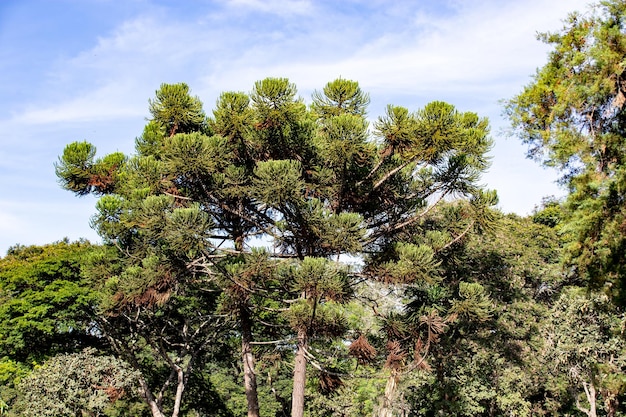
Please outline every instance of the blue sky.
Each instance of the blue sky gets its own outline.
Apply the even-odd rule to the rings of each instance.
[[[586,0],[327,0],[192,0],[0,0],[0,255],[13,244],[44,244],[64,238],[100,241],[88,224],[96,203],[93,197],[78,198],[58,186],[53,165],[67,143],[86,139],[95,145],[100,156],[113,151],[133,152],[134,138],[140,135],[148,115],[148,102],[161,83],[187,82],[210,114],[220,91],[251,91],[254,81],[269,77],[287,77],[298,86],[300,96],[309,103],[312,91],[339,77],[356,80],[371,97],[369,116],[372,121],[382,114],[387,104],[403,105],[413,112],[432,100],[444,100],[461,110],[475,112],[490,119],[495,143],[492,166],[482,181],[498,191],[502,211],[528,215],[544,196],[563,194],[554,182],[558,175],[525,158],[525,147],[502,132],[508,126],[499,102],[518,93],[545,59],[548,49],[534,38],[537,31],[557,30],[569,11],[587,11]]]

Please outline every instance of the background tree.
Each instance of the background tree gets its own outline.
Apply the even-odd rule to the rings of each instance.
[[[22,362],[45,359],[48,355],[98,344],[99,340],[90,332],[94,314],[94,305],[97,295],[81,275],[82,264],[93,247],[87,242],[75,242],[61,241],[53,244],[42,246],[13,246],[0,262],[0,354]]]
[[[0,399],[8,408],[19,391],[16,387],[16,382],[31,371],[34,364],[42,362],[54,355],[66,352],[76,352],[88,347],[101,347],[105,344],[94,328],[95,307],[98,294],[81,275],[82,264],[93,248],[88,242],[70,242],[64,241],[42,246],[15,246],[10,248],[6,256],[0,259]]]
[[[89,348],[77,353],[56,355],[48,360],[20,382],[19,387],[22,393],[14,408],[14,415],[29,416],[47,416],[62,417],[89,416],[93,417],[108,415],[114,411],[112,405],[120,399],[132,396],[137,385],[135,379],[139,376],[129,365],[112,356],[99,356],[94,348]]]
[[[496,212],[489,233],[472,235],[462,243],[447,249],[441,259],[442,278],[437,282],[414,289],[413,309],[422,305],[433,305],[456,314],[456,319],[441,336],[440,341],[432,346],[428,362],[432,372],[417,375],[410,381],[416,386],[405,393],[416,415],[431,415],[436,412],[451,415],[481,416],[508,415],[530,416],[550,411],[544,395],[546,376],[544,365],[538,358],[543,350],[541,325],[563,284],[559,261],[560,241],[554,229],[514,215],[505,216]],[[435,220],[445,222],[448,217],[435,212]]]
[[[543,392],[547,378],[543,363],[538,360],[543,344],[540,324],[546,318],[550,305],[558,294],[563,282],[559,266],[559,241],[553,229],[532,222],[530,218],[523,219],[492,212],[489,233],[470,234],[448,246],[446,238],[436,243],[438,235],[458,230],[457,220],[463,203],[456,202],[433,208],[423,220],[421,232],[413,234],[416,243],[430,241],[431,247],[443,249],[432,256],[436,268],[406,285],[394,287],[407,302],[391,308],[391,312],[382,316],[381,326],[391,349],[387,350],[385,343],[369,338],[380,352],[387,352],[388,383],[396,384],[396,395],[390,398],[392,406],[379,405],[378,414],[393,413],[426,416],[439,414],[477,416],[508,415],[531,415],[549,411]],[[410,267],[399,269],[400,265],[390,263],[399,270],[410,271]],[[392,380],[394,368],[398,378]]]
[[[609,300],[607,294],[597,293],[588,294],[583,288],[566,288],[551,310],[542,327],[542,333],[546,341],[546,350],[543,358],[555,379],[561,378],[567,380],[569,387],[568,392],[563,394],[570,395],[577,409],[583,412],[590,417],[597,416],[600,409],[608,416],[617,416],[620,404],[620,398],[626,387],[626,375],[624,371],[626,346],[623,336],[623,328],[624,318]]]
[[[561,31],[539,35],[540,39],[553,47],[546,64],[536,73],[533,81],[518,95],[507,102],[506,111],[513,125],[513,132],[529,145],[528,155],[562,171],[562,183],[568,187],[569,195],[564,205],[565,211],[563,230],[570,238],[566,256],[573,273],[597,288],[604,288],[618,303],[623,304],[624,250],[624,196],[625,114],[626,92],[624,60],[626,56],[626,5],[621,1],[604,1],[597,4],[587,13],[572,13]]]
[[[604,1],[596,4],[586,14],[572,13],[561,31],[539,35],[540,39],[553,46],[548,61],[536,74],[532,83],[507,103],[506,109],[516,134],[530,146],[528,155],[561,170],[563,182],[570,193],[562,204],[557,227],[565,240],[564,262],[571,284],[588,286],[587,294],[576,288],[567,291],[554,307],[551,318],[550,349],[563,364],[567,363],[570,371],[568,381],[584,388],[585,396],[582,400],[578,393],[571,394],[569,401],[588,415],[595,415],[600,408],[595,400],[601,396],[598,388],[606,375],[614,387],[602,394],[606,415],[615,415],[619,392],[621,365],[614,366],[612,361],[623,355],[623,335],[617,336],[609,323],[619,318],[624,306],[624,186],[625,86],[624,82],[626,49],[625,25],[626,5],[620,1]],[[603,298],[602,292],[618,307],[609,314],[608,300]],[[562,334],[557,330],[560,322],[570,329]],[[602,354],[612,349],[607,357]]]

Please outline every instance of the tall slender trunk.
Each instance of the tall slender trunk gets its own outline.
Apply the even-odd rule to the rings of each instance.
[[[399,380],[400,374],[398,370],[392,368],[386,384],[384,395],[381,401],[381,404],[379,410],[378,417],[392,417],[393,413],[393,406]]]
[[[245,301],[240,299],[238,313],[239,317],[242,337],[242,343],[241,348],[244,376],[244,386],[248,410],[247,417],[260,417],[260,411],[258,397],[256,375],[254,367],[255,362],[251,347],[252,339],[252,322],[247,299]],[[244,247],[244,235],[240,232],[233,233],[235,250],[243,253]],[[240,202],[239,210],[243,209]]]
[[[293,382],[292,407],[291,417],[303,417],[304,411],[304,393],[306,381],[306,367],[307,361],[305,353],[308,347],[308,341],[306,329],[299,329],[297,337],[298,344],[298,348],[295,359]]]
[[[254,366],[254,356],[251,349],[252,333],[251,319],[250,314],[245,305],[241,305],[239,311],[242,335],[242,355],[244,375],[244,386],[248,409],[248,417],[260,417],[260,412],[258,398],[256,376]]]

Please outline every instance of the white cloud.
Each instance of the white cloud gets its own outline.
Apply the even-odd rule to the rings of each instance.
[[[5,210],[5,208],[0,208],[0,235],[16,235],[20,230],[24,229],[24,225],[22,220],[19,216]]]
[[[14,116],[12,122],[27,124],[45,124],[71,122],[83,122],[107,120],[122,118],[134,118],[146,116],[145,103],[140,107],[136,97],[132,93],[132,89],[127,88],[122,81],[103,86],[79,96],[70,98],[58,104],[39,107],[31,106],[20,114]]]
[[[9,247],[18,243],[26,245],[40,245],[60,240],[67,237],[71,240],[77,240],[81,238],[86,238],[93,242],[100,241],[96,233],[89,226],[89,220],[94,211],[93,206],[93,199],[74,200],[70,205],[62,200],[42,202],[20,201],[19,203],[12,201],[0,200],[0,256],[4,255]]]
[[[22,180],[24,193],[29,193],[33,182],[41,181],[56,188],[52,164],[67,142],[88,139],[104,152],[130,149],[147,115],[148,100],[162,82],[187,82],[204,103],[209,113],[220,92],[227,90],[250,91],[255,81],[270,76],[284,76],[295,82],[304,98],[309,101],[311,91],[340,76],[357,80],[372,97],[371,117],[376,118],[388,102],[416,109],[427,101],[441,99],[491,118],[493,126],[503,125],[497,100],[515,95],[529,80],[535,68],[543,64],[548,49],[535,40],[535,32],[558,29],[569,11],[585,8],[586,0],[528,0],[521,2],[515,0],[430,3],[431,7],[446,7],[434,14],[419,8],[423,2],[384,2],[341,2],[352,7],[355,13],[333,12],[335,2],[233,0],[185,17],[173,17],[161,9],[146,7],[144,14],[121,23],[109,33],[103,33],[92,47],[69,59],[60,59],[50,68],[42,89],[27,103],[16,103],[11,119],[1,121],[8,131],[17,132],[10,140],[21,142],[2,146],[0,167],[35,177]],[[93,202],[79,202],[70,195],[55,203],[49,202],[25,209],[0,207],[0,234],[4,243],[25,243],[95,234],[88,227],[89,213],[93,213]],[[554,193],[553,176],[530,161],[523,161],[523,146],[497,138],[493,168],[485,179],[500,192],[504,211],[529,212],[542,195]],[[39,170],[15,169],[19,165],[5,163],[18,157],[5,152],[19,154],[20,161],[40,166]],[[357,12],[378,7],[379,12],[361,16]],[[63,215],[80,204],[80,214]],[[259,13],[272,14],[265,20]]]
[[[356,79],[373,93],[428,95],[449,93],[470,94],[508,94],[520,86],[520,77],[528,77],[544,58],[546,48],[539,47],[534,35],[537,30],[556,29],[569,10],[584,7],[582,1],[482,2],[459,2],[455,14],[448,16],[433,16],[417,10],[405,18],[407,25],[391,28],[371,27],[366,39],[358,17],[324,18],[324,9],[315,9],[308,1],[291,1],[234,0],[227,3],[231,10],[218,21],[171,21],[162,13],[138,17],[122,24],[110,34],[99,38],[97,45],[72,59],[58,64],[50,78],[60,91],[52,103],[40,103],[28,107],[14,118],[25,123],[45,123],[110,119],[145,115],[148,99],[161,82],[187,81],[196,93],[203,92],[211,96],[202,98],[210,105],[222,90],[250,90],[254,81],[269,76],[288,76],[304,91],[310,91],[339,76]],[[245,20],[232,26],[227,22],[248,13],[253,9],[281,15],[291,14],[290,24],[297,26],[301,20],[303,30],[295,31],[277,27],[258,33],[247,31]],[[72,86],[82,86],[73,95]]]
[[[313,7],[310,1],[302,0],[291,0],[287,1],[283,0],[230,0],[228,2],[229,6],[239,9],[243,8],[247,11],[258,11],[271,14],[275,14],[280,16],[301,15],[306,15],[312,11]]]
[[[420,12],[415,14],[412,28],[402,27],[390,32],[376,33],[376,27],[372,28],[372,36],[367,42],[359,43],[357,37],[351,39],[349,30],[343,29],[340,36],[319,37],[305,31],[299,36],[271,45],[258,44],[241,54],[229,71],[207,75],[205,79],[218,85],[248,87],[254,80],[267,76],[286,75],[296,82],[301,90],[319,88],[339,75],[355,79],[373,90],[390,94],[440,94],[448,92],[471,95],[477,94],[506,96],[517,90],[543,61],[547,50],[534,38],[537,31],[557,29],[569,10],[585,7],[582,1],[556,1],[546,4],[540,1],[499,3],[471,2],[472,7],[464,7],[451,17],[429,17]],[[309,59],[297,49],[317,42],[319,50],[332,50],[334,45],[353,42],[351,53],[339,56],[331,52],[321,56],[312,51]],[[299,57],[290,60],[288,56]]]

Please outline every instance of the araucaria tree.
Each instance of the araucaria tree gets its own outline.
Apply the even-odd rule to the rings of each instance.
[[[150,105],[152,118],[136,142],[136,155],[129,157],[116,153],[95,160],[95,148],[87,142],[68,144],[57,165],[57,173],[64,187],[80,195],[91,193],[101,196],[92,223],[107,243],[118,249],[118,269],[95,265],[90,271],[99,276],[110,295],[102,305],[113,321],[125,321],[130,333],[118,334],[113,327],[105,328],[129,363],[141,368],[138,351],[132,352],[124,346],[153,350],[171,370],[162,390],[154,391],[144,377],[141,389],[155,417],[164,415],[166,407],[174,417],[181,410],[182,396],[195,362],[210,352],[218,333],[224,331],[219,320],[236,320],[241,344],[242,369],[249,417],[260,415],[253,344],[270,334],[279,334],[294,355],[291,416],[300,417],[304,414],[307,365],[316,355],[323,355],[325,342],[348,335],[342,306],[352,298],[356,284],[367,278],[401,286],[415,285],[438,274],[438,255],[489,225],[488,208],[497,202],[495,194],[478,186],[480,173],[487,167],[490,144],[487,120],[443,102],[433,102],[414,112],[391,105],[370,130],[366,115],[369,98],[353,80],[336,79],[314,94],[310,108],[297,95],[296,86],[283,78],[270,78],[257,82],[249,95],[237,92],[222,93],[211,117],[205,117],[199,99],[190,96],[186,84],[162,85]],[[456,200],[445,228],[439,231],[426,221],[435,206]],[[314,360],[321,375],[331,381],[323,357]],[[167,384],[177,387],[172,402],[163,401]],[[348,257],[362,261],[358,270],[342,262]],[[163,333],[149,326],[159,324],[173,339],[163,340]],[[131,344],[132,337],[143,341]]]

